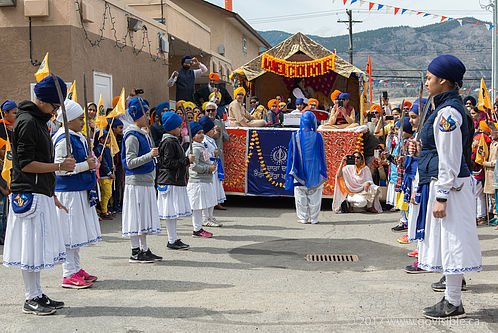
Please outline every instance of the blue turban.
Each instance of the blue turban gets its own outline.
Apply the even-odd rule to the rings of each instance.
[[[475,98],[472,96],[468,96],[463,99],[463,103],[466,104],[468,100],[469,101],[471,102],[472,106],[476,106],[477,102]]]
[[[463,77],[466,71],[465,65],[456,57],[452,55],[442,55],[432,60],[428,67],[428,71],[434,75],[440,78],[448,80],[455,83],[461,88],[463,84]]]
[[[170,107],[170,106],[169,102],[165,101],[158,104],[155,109],[157,115],[160,115],[163,111],[165,108],[167,112],[168,111]]]
[[[350,99],[350,94],[348,93],[340,93],[338,97],[338,99]]]
[[[129,102],[127,111],[130,115],[134,121],[135,121],[144,116],[144,112],[146,112],[149,110],[148,106],[144,102],[142,98],[140,97],[133,97]],[[142,109],[143,106],[143,111]]]
[[[412,112],[418,115],[420,110],[419,103],[419,99],[416,99],[413,103],[409,111],[410,112]],[[422,108],[424,107],[427,101],[427,99],[426,98],[422,98]]]
[[[189,55],[184,55],[186,56],[183,56],[181,60],[181,64],[183,65],[187,59],[191,59],[193,58]]]
[[[214,128],[214,123],[210,118],[209,116],[205,115],[206,116],[202,116],[198,121],[200,125],[201,125],[204,132],[206,134],[212,129]]]
[[[173,112],[166,112],[162,115],[161,120],[161,122],[164,129],[164,130],[168,132],[179,127],[183,122],[183,121],[179,115]]]
[[[411,120],[407,117],[404,117],[403,122],[403,131],[411,135],[412,134],[414,133],[413,128],[409,120]]]
[[[120,119],[116,118],[115,117],[113,122],[111,118],[112,126],[112,128],[115,128],[121,125],[123,125],[123,123]]]
[[[53,77],[51,75],[46,77],[35,85],[34,92],[38,100],[48,103],[57,104],[61,103],[59,99],[57,91]],[[62,99],[65,100],[67,93],[67,87],[63,80],[59,77],[57,77],[61,89],[62,95]]]
[[[2,112],[6,112],[18,107],[14,101],[6,100],[1,106],[0,104],[0,108]]]
[[[295,102],[296,105],[303,104],[304,104],[304,99],[302,98],[297,98]]]
[[[194,121],[193,121],[188,124],[190,124],[191,134],[193,138],[199,131],[203,130],[201,126],[198,122]]]

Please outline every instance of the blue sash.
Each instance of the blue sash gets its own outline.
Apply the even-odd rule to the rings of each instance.
[[[418,216],[417,218],[416,233],[415,239],[423,240],[425,236],[425,230],[427,213],[427,209],[429,198],[429,192],[430,184],[425,184],[421,185],[419,184],[415,198],[415,202],[420,205]]]

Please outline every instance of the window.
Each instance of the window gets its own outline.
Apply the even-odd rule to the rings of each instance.
[[[243,36],[242,41],[242,49],[244,54],[247,54],[247,40],[245,36]]]

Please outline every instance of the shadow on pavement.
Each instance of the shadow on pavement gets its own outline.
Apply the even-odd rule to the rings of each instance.
[[[347,221],[344,220],[340,221],[326,221],[324,222],[320,220],[319,225],[360,225],[381,224],[393,224],[394,227],[394,222],[377,219],[370,219],[368,220],[361,220],[351,221],[353,220]]]
[[[90,306],[86,307],[70,307],[59,310],[57,312],[66,317],[101,317],[105,316],[112,317],[116,316],[123,317],[135,317],[139,318],[143,317],[156,318],[190,318],[210,316],[217,317],[224,315],[248,315],[261,313],[262,312],[251,310],[238,310],[216,311],[209,310],[205,308],[195,307],[138,307],[130,307],[118,306],[114,307],[102,306]]]
[[[303,230],[303,228],[291,228],[279,226],[269,225],[225,225],[224,224],[223,229],[234,229],[253,230],[272,231],[293,230]]]
[[[212,268],[241,270],[252,269],[255,267],[250,264],[233,263],[223,262],[196,261],[178,260],[162,260],[164,261],[157,262],[153,265],[169,266],[174,267],[197,267],[195,268],[203,267]]]
[[[498,256],[498,250],[484,250],[486,251],[482,251],[482,256],[490,257],[497,256]]]
[[[209,289],[231,288],[234,286],[230,284],[217,284],[198,282],[166,280],[146,280],[140,279],[139,281],[135,280],[115,280],[109,279],[107,280],[100,280],[94,285],[94,289],[99,290],[154,290],[160,292],[182,292],[195,291]]]
[[[229,253],[234,259],[260,267],[274,267],[308,271],[378,271],[400,269],[411,263],[409,258],[401,259],[406,257],[406,250],[401,248],[363,239],[282,239],[272,241],[248,245],[232,249]],[[351,254],[359,256],[359,262],[307,262],[305,258],[307,254]]]
[[[480,319],[478,320],[484,322],[489,323],[498,323],[498,309],[481,309],[477,311],[472,313],[468,313],[469,318]],[[494,327],[497,328],[498,330],[498,327]]]

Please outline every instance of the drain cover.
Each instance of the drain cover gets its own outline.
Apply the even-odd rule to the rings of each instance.
[[[358,256],[356,255],[333,254],[332,254],[308,254],[305,259],[309,262],[358,262],[359,260]]]

